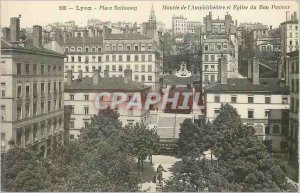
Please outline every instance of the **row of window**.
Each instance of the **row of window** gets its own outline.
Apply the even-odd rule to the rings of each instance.
[[[215,44],[216,43],[206,44],[208,43],[204,44],[204,51],[218,51],[227,50],[228,46],[227,43],[222,43],[224,44],[219,43]]]
[[[204,65],[204,71],[218,71],[217,66],[218,65]]]
[[[83,110],[83,114],[88,115],[89,115],[90,111],[89,112],[89,107],[88,106],[84,106]],[[129,108],[131,109],[128,109],[128,115],[131,116],[133,115],[133,110],[134,112],[133,108]],[[75,109],[75,106],[71,106],[71,114],[75,114],[74,107]],[[118,112],[119,108],[118,105],[117,107],[116,105],[115,110],[117,110]],[[75,126],[71,127],[69,128],[75,128],[73,127]]]
[[[247,118],[251,119],[255,118],[254,113],[254,109],[248,109],[247,114]],[[270,117],[271,115],[271,111],[270,109],[266,109],[265,112],[265,117],[266,119]],[[221,110],[217,108],[215,109],[214,110],[214,116],[217,117],[219,115],[220,111]]]
[[[24,128],[24,132],[22,128],[17,128],[16,142],[18,146],[22,145],[23,140],[23,136],[25,141],[25,145],[32,143],[33,141],[41,139],[53,134],[54,133],[60,130],[63,130],[63,120],[62,116],[58,116],[53,118],[39,122],[33,124]],[[61,136],[58,139],[58,141],[62,141]]]
[[[213,83],[218,81],[218,76],[214,74],[210,75],[205,74],[204,77],[204,81],[203,79],[204,83]]]
[[[267,104],[271,104],[271,96],[265,96],[265,98],[264,103]],[[282,96],[282,104],[288,104],[288,96]],[[255,103],[254,100],[254,96],[248,96],[248,100],[247,103],[251,103],[249,104]],[[236,95],[232,95],[231,98],[231,103],[237,103],[237,97]],[[226,101],[221,101],[220,98],[220,96],[214,96],[214,102],[224,102]],[[260,100],[259,102],[261,102]]]
[[[298,26],[296,24],[294,27],[295,30],[298,30]],[[291,25],[289,25],[289,29],[292,30],[293,28],[293,26]]]
[[[29,97],[30,97],[30,94],[32,94],[34,98],[35,97],[46,94],[45,89],[45,83],[43,82],[40,83],[40,93],[38,93],[38,83],[36,82],[34,82],[32,87],[32,91],[30,88],[31,87],[30,84],[25,85],[25,95],[23,95],[23,91],[22,86],[17,84],[16,89],[17,87],[17,98],[21,98],[22,96]],[[57,88],[57,82],[53,82],[53,93],[56,94],[57,94],[57,90],[60,95],[62,92],[62,82],[59,82],[58,85],[58,91]],[[1,96],[4,97],[6,96],[6,83],[2,82],[1,85]],[[51,82],[48,82],[47,93],[50,94],[51,92]]]
[[[44,81],[39,84],[36,82],[33,83],[31,88],[31,84],[25,84],[25,92],[23,95],[23,85],[17,84],[16,88],[17,88],[16,92],[17,94],[17,98],[20,98],[24,96],[26,97],[30,97],[32,95],[33,97],[42,96],[45,94],[46,94],[46,84],[47,86],[47,93],[49,94],[53,93],[54,94],[62,94],[62,82],[58,82],[58,88],[57,86],[57,82],[53,82],[52,85],[50,80],[47,85]],[[6,96],[5,95],[5,83],[1,83],[1,87],[4,88],[2,91],[2,96]],[[38,92],[38,87],[39,89],[40,92]],[[51,89],[52,87],[52,91],[51,93]],[[39,87],[37,86],[40,85]]]
[[[134,55],[134,57],[131,55],[126,55],[126,59],[124,55],[105,55],[105,61],[108,62],[121,62],[125,61],[129,62],[131,61],[138,62],[142,61],[143,62],[152,62],[153,60],[152,55],[149,54],[146,60],[146,55]],[[76,62],[83,62],[87,63],[90,62],[90,57],[88,56],[77,56]],[[91,56],[91,62],[102,62],[102,56],[97,56],[97,60],[96,61],[96,56]],[[65,62],[75,62],[75,56],[70,56],[65,58]]]
[[[23,108],[22,104],[17,105],[17,120],[20,120],[24,118],[27,118],[38,115],[39,114],[50,113],[48,112],[59,110],[63,108],[62,104],[62,100],[60,97],[58,100],[55,98],[54,97],[53,102],[51,105],[51,100],[45,101],[41,101],[40,103],[36,102],[28,103],[25,104],[25,109],[24,113],[22,108]],[[5,119],[5,113],[2,113],[2,119],[6,120]],[[4,107],[2,104],[1,109],[3,108],[5,111],[5,105]],[[32,107],[31,105],[32,103]]]
[[[111,44],[113,45],[107,44],[109,45],[105,45],[105,51],[150,51],[152,50],[152,46],[151,44],[145,45],[147,44],[137,45],[131,45],[129,44],[125,45],[121,44],[115,45],[117,44]],[[66,53],[71,52],[102,52],[102,48],[101,46],[95,47],[97,46],[89,47],[87,46],[83,47],[79,46],[75,48],[74,46],[69,46],[71,47],[66,47],[64,48]]]
[[[143,65],[135,64],[134,67],[134,69],[132,69],[135,72],[152,72],[152,69],[153,65],[147,65],[141,64]],[[120,64],[122,65],[107,65],[105,66],[105,70],[111,71],[114,72],[123,72],[124,68],[125,65]],[[85,66],[85,72],[89,72],[91,69],[91,72],[96,69],[96,66],[94,65],[92,66]],[[126,70],[127,69],[130,70],[131,68],[130,65],[126,65]],[[65,73],[69,68],[69,66],[66,65],[65,68]],[[78,65],[77,67],[78,69],[76,70],[81,70],[81,65]],[[74,70],[75,66],[73,65],[71,65],[71,70]],[[98,66],[98,68],[101,72],[101,66]],[[147,70],[146,68],[147,66]]]
[[[40,64],[42,65],[34,64],[28,64],[28,63],[24,65],[21,63],[17,63],[16,66],[17,70],[17,74],[20,75],[62,75],[63,71],[62,70],[63,67],[62,66],[50,65]]]

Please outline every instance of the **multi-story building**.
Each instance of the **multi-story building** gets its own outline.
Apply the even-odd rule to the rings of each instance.
[[[132,70],[124,70],[124,77],[109,77],[109,72],[104,69],[104,77],[100,75],[100,70],[93,70],[93,77],[82,77],[81,72],[79,78],[75,80],[72,80],[72,70],[68,70],[67,82],[65,84],[65,90],[64,94],[65,100],[65,106],[71,106],[71,113],[69,131],[71,140],[78,137],[81,128],[86,127],[90,122],[90,118],[99,112],[95,103],[97,101],[96,96],[101,93],[109,93],[110,95],[101,96],[99,102],[101,106],[109,106],[113,108],[112,103],[112,94],[120,92],[125,93],[127,96],[126,100],[121,104],[114,108],[120,114],[119,118],[123,125],[132,125],[136,123],[142,123],[147,124],[149,116],[149,109],[134,107],[127,108],[128,103],[133,95],[138,93],[141,97],[141,101],[135,101],[143,103],[150,89],[150,87],[138,82],[132,81]]]
[[[252,31],[254,28],[264,28],[268,27],[268,26],[258,22],[253,22],[255,23],[249,22],[251,23],[241,23],[240,22],[239,27],[244,29],[248,32]]]
[[[289,140],[289,158],[291,161],[298,162],[298,144],[299,122],[299,50],[298,50],[288,53],[287,54],[287,63],[289,71],[288,70],[289,74],[290,98],[290,103],[289,124],[289,136],[288,134]]]
[[[187,33],[187,18],[182,16],[183,15],[179,16],[175,16],[175,14],[172,18],[172,35],[183,34]]]
[[[225,15],[225,20],[215,19],[213,21],[211,13],[202,19],[204,20],[203,26],[201,30],[200,40],[202,45],[202,78],[203,88],[208,85],[214,83],[218,81],[219,74],[218,63],[219,58],[223,55],[227,58],[227,63],[228,77],[233,78],[240,77],[238,70],[238,40],[236,32],[236,26],[234,26],[232,18],[229,14]]]
[[[280,24],[281,32],[281,60],[279,64],[278,65],[278,77],[280,78],[284,78],[288,82],[289,78],[285,76],[288,75],[288,71],[285,58],[286,53],[293,52],[291,51],[299,50],[299,37],[298,30],[299,24],[296,11],[294,12],[291,17],[292,18],[285,18],[288,19],[284,22]]]
[[[42,43],[42,26],[33,26],[33,46],[24,43],[19,41],[20,23],[20,18],[11,18],[10,29],[10,35],[9,39],[5,38],[1,39],[1,98],[1,143],[2,151],[6,151],[10,148],[8,144],[24,147],[32,147],[39,150],[45,155],[49,154],[52,150],[55,151],[56,145],[64,141],[64,115],[63,92],[64,88],[63,71],[63,62],[65,55],[43,48]]]
[[[201,26],[201,22],[197,21],[188,21],[186,22],[187,26],[187,33],[194,34],[195,34],[196,30],[195,32],[196,28],[197,28]]]
[[[99,69],[103,71],[103,63],[102,59],[103,55],[103,39],[102,35],[100,36],[96,36],[88,37],[88,31],[84,30],[76,33],[76,37],[70,38],[67,39],[63,46],[64,51],[67,56],[65,59],[65,80],[66,78],[66,71],[70,69],[73,70],[74,77],[78,77],[79,70],[83,70],[83,76],[92,76],[94,69]]]
[[[257,58],[253,58],[253,66],[251,60],[249,60],[248,67],[248,78],[241,79],[227,79],[227,70],[226,59],[222,57],[220,65],[221,73],[220,78],[220,82],[205,90],[205,97],[206,115],[207,119],[211,121],[217,117],[219,113],[221,105],[227,103],[233,106],[239,114],[242,121],[245,125],[253,127],[255,130],[257,135],[268,142],[271,146],[273,151],[287,153],[287,141],[286,137],[288,132],[289,100],[289,87],[284,84],[281,80],[273,78],[259,78],[259,62]]]
[[[136,26],[131,28],[128,26],[122,29],[122,33],[113,34],[110,29],[104,26],[101,30],[97,29],[93,32],[90,30],[83,30],[75,32],[72,38],[67,38],[63,46],[64,50],[67,55],[65,59],[65,76],[66,74],[66,70],[70,69],[73,70],[74,77],[77,77],[80,70],[83,70],[83,76],[92,76],[95,69],[99,69],[103,77],[104,73],[104,69],[108,70],[111,77],[118,77],[123,75],[125,69],[131,69],[133,72],[133,80],[142,82],[153,87],[160,81],[158,77],[162,72],[162,53],[160,50],[158,35],[156,29],[156,18],[152,7],[148,23],[144,23],[142,35],[136,31]]]
[[[250,53],[253,57],[257,51],[269,51],[276,52],[280,50],[280,39],[279,34],[275,34],[277,33],[272,29],[272,26],[271,25],[269,29],[267,26],[258,26],[260,27],[256,27],[253,29],[251,31],[248,35],[248,40]]]
[[[155,86],[159,81],[159,76],[162,71],[162,53],[159,49],[158,43],[152,38],[147,37],[137,33],[128,33],[127,31],[123,34],[109,34],[105,35],[103,42],[103,70],[105,69],[109,71],[109,76],[113,77],[117,77],[122,76],[125,69],[130,69],[134,72],[132,77],[134,81],[142,82],[147,85],[155,87]]]

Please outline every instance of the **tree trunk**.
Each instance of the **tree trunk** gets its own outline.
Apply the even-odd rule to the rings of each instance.
[[[144,164],[143,166],[144,161],[142,160],[141,159],[142,169],[143,171],[144,169]]]
[[[152,164],[152,155],[150,155],[150,164]]]

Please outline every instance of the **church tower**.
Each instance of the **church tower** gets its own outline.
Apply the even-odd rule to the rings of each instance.
[[[156,16],[155,16],[153,4],[152,5],[151,12],[150,13],[149,20],[150,28],[155,29],[156,29]]]

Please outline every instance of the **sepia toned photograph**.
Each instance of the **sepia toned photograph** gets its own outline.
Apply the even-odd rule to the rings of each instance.
[[[1,192],[298,192],[299,181],[299,2],[295,0],[222,0],[144,0],[95,0],[91,1],[75,0],[1,0],[0,5],[1,46],[0,69]]]

